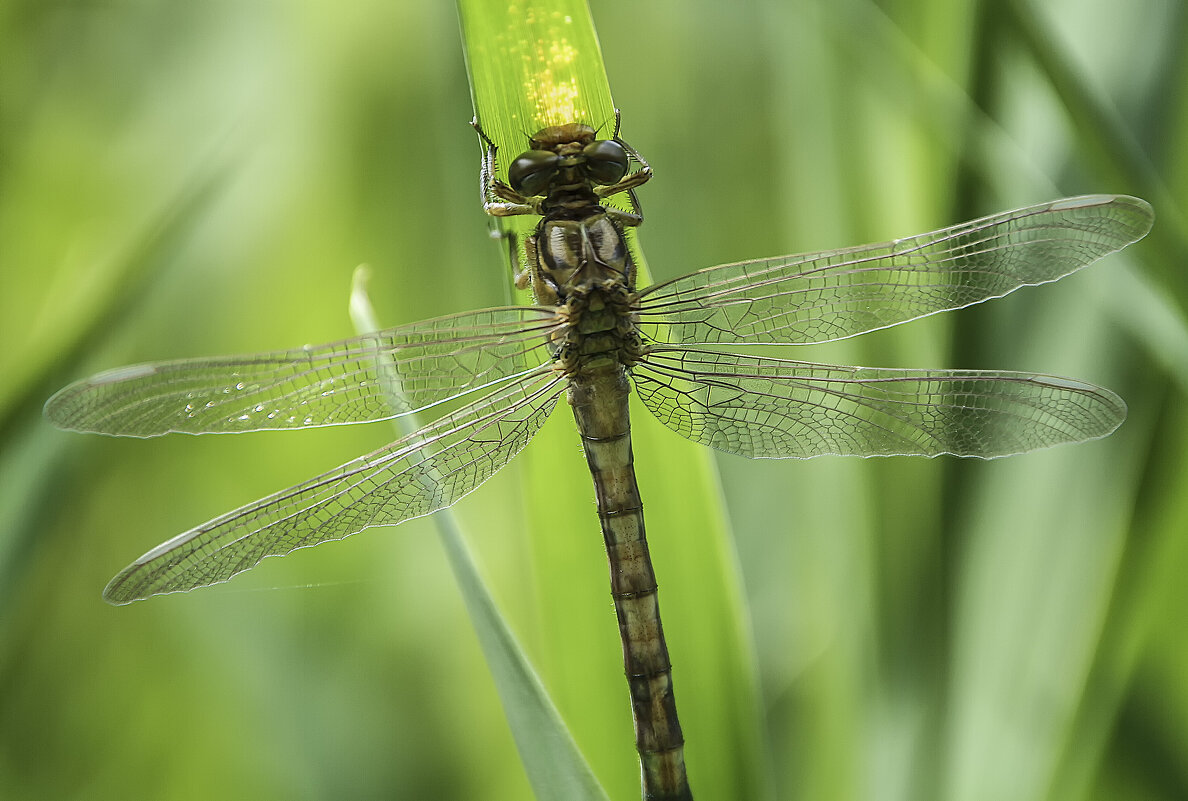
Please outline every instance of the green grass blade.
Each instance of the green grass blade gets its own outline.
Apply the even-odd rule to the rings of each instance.
[[[670,434],[633,403],[633,437],[654,562],[662,590],[660,604],[674,668],[675,695],[686,739],[690,781],[695,794],[707,797],[764,798],[768,793],[753,651],[734,552],[721,503],[721,493],[709,453]],[[614,616],[608,612],[606,568],[593,507],[591,482],[568,414],[559,413],[518,460],[525,474],[525,528],[532,560],[541,658],[536,660],[582,750],[612,797],[626,798],[639,791],[638,762],[634,753],[631,718]],[[545,125],[580,121],[609,132],[614,123],[614,107],[587,3],[570,0],[518,4],[512,9],[478,0],[460,0],[460,9],[476,116],[500,149],[501,167],[524,148],[527,137]],[[623,109],[623,136],[631,142],[633,121],[646,113],[638,109]],[[522,236],[535,226],[532,219],[513,218],[499,222]]]
[[[609,135],[615,124],[615,111],[595,29],[585,0],[552,0],[521,3],[510,7],[478,0],[458,0],[475,118],[499,149],[501,167],[525,149],[528,137],[547,126],[575,122],[585,123]],[[513,217],[494,220],[492,224],[505,234],[514,233],[522,239],[536,226],[532,217]],[[629,209],[625,195],[609,199],[610,204]],[[646,263],[635,247],[644,283],[647,275]],[[626,232],[630,242],[635,243],[635,230]]]
[[[495,601],[475,562],[456,517],[449,508],[435,514],[432,519],[437,529],[501,699],[515,741],[530,782],[538,798],[563,798],[578,801],[605,801],[607,797],[583,758],[534,669]],[[381,330],[367,292],[367,269],[361,267],[355,272],[349,308],[358,334]],[[394,420],[393,425],[402,436],[417,428],[416,415],[405,415]]]

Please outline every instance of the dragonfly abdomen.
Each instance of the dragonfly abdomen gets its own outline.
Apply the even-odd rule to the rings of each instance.
[[[683,755],[684,739],[677,715],[671,677],[671,666],[658,609],[657,585],[646,538],[642,504],[634,471],[628,407],[629,387],[625,367],[616,363],[607,363],[570,377],[569,396],[595,486],[599,518],[609,560],[612,595],[620,628],[625,670],[629,685],[645,788],[653,791],[649,798],[675,800],[692,798],[688,787]]]

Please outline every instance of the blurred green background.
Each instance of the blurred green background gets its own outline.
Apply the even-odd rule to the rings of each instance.
[[[896,366],[1019,369],[1071,375],[1110,386],[1130,403],[1130,420],[1110,439],[994,462],[907,460],[716,461],[735,552],[705,554],[681,548],[680,491],[662,480],[673,451],[636,447],[695,789],[708,798],[851,799],[1188,799],[1188,286],[1185,205],[1188,195],[1188,11],[1183,2],[744,2],[603,0],[593,9],[624,134],[658,173],[640,195],[648,218],[640,238],[657,279],[720,262],[894,238],[1051,197],[1088,192],[1136,193],[1156,205],[1156,230],[1141,244],[1059,284],[844,343],[794,351],[797,358]],[[100,369],[143,360],[291,347],[351,335],[346,303],[353,267],[372,264],[371,294],[386,325],[509,301],[510,288],[477,201],[477,147],[454,7],[445,2],[10,2],[0,5],[0,291],[0,797],[18,799],[524,799],[531,791],[433,527],[422,520],[269,561],[228,585],[115,609],[98,599],[104,583],[136,555],[198,522],[342,462],[390,439],[387,425],[248,436],[127,441],[59,433],[40,420],[40,405],[57,386]],[[543,488],[514,464],[457,507],[485,573],[611,799],[638,797],[629,713],[593,503],[557,515],[558,562],[528,559],[520,522]],[[687,668],[722,644],[687,611],[706,601],[670,577],[691,560],[736,560],[749,622],[736,664],[758,675],[758,704],[735,708],[741,690]],[[523,592],[531,572],[557,569],[595,588],[572,614],[603,625],[559,631],[576,601]],[[573,641],[589,639],[596,664],[567,658]],[[573,427],[561,412],[549,428]]]

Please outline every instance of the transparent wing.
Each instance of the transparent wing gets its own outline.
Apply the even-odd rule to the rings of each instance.
[[[412,412],[530,371],[550,358],[546,336],[558,324],[554,314],[543,308],[509,307],[463,313],[381,331],[330,344],[254,355],[177,360],[118,368],[69,385],[48,400],[44,413],[58,428],[146,438],[169,433],[218,433],[306,427],[381,420]],[[390,392],[393,378],[400,383],[398,393]],[[378,366],[384,364],[383,380]],[[394,393],[402,399],[392,403]]]
[[[990,458],[1106,436],[1119,426],[1127,414],[1124,402],[1110,391],[1080,381],[1044,375],[1008,372],[888,369],[826,365],[715,352],[658,348],[632,369],[635,386],[642,401],[662,423],[688,439],[727,452],[755,458],[805,458],[827,454],[871,456],[944,454]]]
[[[1142,238],[1153,224],[1153,209],[1144,201],[1133,197],[1100,195],[1070,198],[994,215],[952,227],[886,243],[716,266],[642,290],[637,298],[640,327],[655,340],[675,344],[761,343],[786,344],[832,341],[1002,296],[1020,287],[1054,281]]]
[[[504,387],[383,448],[305,482],[218,517],[149,551],[117,575],[103,592],[108,601],[120,605],[157,594],[182,591],[225,581],[259,563],[263,558],[347,536],[368,527],[400,523],[449,506],[484,482],[521,450],[546,420],[566,382],[548,370]]]

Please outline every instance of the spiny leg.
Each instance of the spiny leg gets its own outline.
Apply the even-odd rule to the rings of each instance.
[[[485,134],[476,116],[470,123],[486,146],[480,169],[480,201],[485,212],[489,215],[498,217],[524,215],[541,215],[539,199],[526,198],[497,177],[497,145]]]

